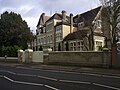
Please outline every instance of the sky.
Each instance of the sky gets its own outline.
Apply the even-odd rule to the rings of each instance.
[[[38,22],[39,18],[42,13],[45,13],[45,15],[50,16],[54,14],[56,12],[61,13],[62,10],[65,10],[69,16],[70,13],[73,13],[73,15],[76,15],[92,9],[100,5],[100,4],[99,0],[0,0],[0,14],[1,14],[6,11],[11,12],[11,11],[17,13],[18,13],[22,16],[23,20],[25,20],[32,31],[35,33],[36,29],[36,26]]]

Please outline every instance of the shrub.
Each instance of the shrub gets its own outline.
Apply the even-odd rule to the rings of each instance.
[[[5,46],[7,47],[4,46],[0,47],[0,56],[4,57],[6,55],[10,57],[16,57],[17,55],[17,51],[20,49],[22,49],[16,45],[12,46]]]

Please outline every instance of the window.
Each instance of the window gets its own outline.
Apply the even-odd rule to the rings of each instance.
[[[46,24],[46,28],[47,32],[52,31],[54,27],[53,22],[50,22]]]
[[[48,35],[47,42],[50,43],[50,39]]]
[[[100,49],[102,46],[102,41],[97,41],[95,42],[96,46],[96,51],[100,50]]]
[[[103,21],[99,20],[97,22],[97,27],[100,28],[101,28],[101,22]]]
[[[78,42],[76,43],[78,43],[77,48],[78,46],[78,51],[82,51],[83,49],[83,41],[82,40]]]
[[[56,33],[60,33],[61,31],[61,26],[57,26],[56,29]]]
[[[39,45],[41,42],[40,38],[38,41]]]
[[[52,38],[52,34],[50,37],[50,41],[52,44],[53,39]]]
[[[41,38],[41,44],[43,44],[43,38]]]
[[[102,26],[102,21],[100,20],[96,20],[95,23],[94,28],[96,29],[97,28],[101,28]]]
[[[44,41],[45,41],[43,37],[43,43],[44,45]]]
[[[84,27],[84,22],[80,22],[78,25],[79,29],[80,28]]]
[[[72,42],[71,41],[70,46],[71,51],[76,51],[76,42]]]
[[[46,44],[46,38],[44,36],[44,44]]]
[[[61,33],[57,33],[59,34],[56,34],[56,41],[62,40],[62,36]]]

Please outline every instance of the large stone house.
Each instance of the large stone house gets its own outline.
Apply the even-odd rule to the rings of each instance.
[[[48,48],[52,48],[53,51],[79,51],[94,50],[96,51],[100,49],[100,48],[105,46],[108,47],[110,46],[110,38],[109,25],[107,22],[106,13],[104,13],[105,11],[106,10],[102,8],[104,7],[98,7],[96,8],[91,10],[84,13],[73,16],[73,14],[67,15],[66,11],[62,11],[62,13],[61,14],[57,13],[56,12],[53,16],[49,17],[44,14],[41,15],[38,23],[36,33],[37,31],[37,50],[40,50],[41,48],[45,49]]]
[[[104,25],[108,24],[106,19],[103,19],[105,16],[102,15],[103,11],[103,8],[102,7],[98,7],[96,8],[81,14],[76,15],[73,19],[74,24],[78,25],[77,26],[77,31],[73,33],[67,34],[69,35],[65,37],[63,41],[64,50],[77,51],[81,50],[85,51],[88,50],[95,50],[95,51],[99,50],[103,47],[105,47],[105,45],[107,42],[105,43],[106,38],[110,36],[109,31],[108,33],[109,29],[110,28],[105,27]],[[102,24],[103,23],[105,24]],[[66,46],[67,45],[69,46]]]
[[[59,39],[62,38],[62,39],[70,33],[70,24],[68,24],[69,22],[70,17],[66,15],[66,11],[62,11],[62,14],[56,13],[51,17],[50,16],[48,20],[44,17],[48,17],[44,15],[46,14],[43,14],[41,15],[38,23],[36,33],[37,31],[37,40],[38,50],[40,50],[42,46],[43,49],[50,48],[55,51],[56,49],[56,41],[59,42]],[[61,22],[63,22],[67,24],[66,26],[62,25],[61,24],[60,26]],[[62,36],[59,32],[61,31],[59,31],[61,28],[63,33],[62,32]],[[65,32],[63,29],[63,28],[65,28]],[[59,24],[59,27],[56,26]],[[45,21],[44,23],[41,21]],[[44,19],[46,20],[43,20]]]

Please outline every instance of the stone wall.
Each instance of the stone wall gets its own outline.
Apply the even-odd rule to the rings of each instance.
[[[17,63],[18,62],[18,58],[16,57],[10,57],[4,58],[6,57],[0,57],[0,62],[6,62]]]
[[[50,52],[49,55],[44,58],[44,62],[48,64],[57,64],[70,65],[85,66],[94,66],[103,67],[107,67],[111,65],[111,52],[104,52],[106,51],[102,52],[103,51],[95,52],[91,51],[87,52],[89,51],[86,51],[82,52]]]

